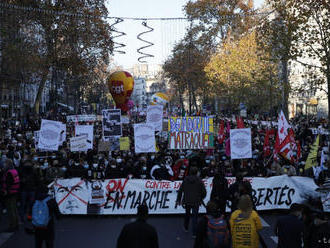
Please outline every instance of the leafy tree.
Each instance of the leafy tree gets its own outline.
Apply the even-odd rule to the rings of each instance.
[[[284,104],[286,112],[287,100],[289,94],[290,86],[288,78],[288,68],[290,61],[294,61],[306,67],[306,72],[305,76],[310,85],[306,88],[315,89],[320,89],[325,91],[329,94],[328,89],[330,85],[330,25],[329,21],[330,15],[330,4],[324,0],[315,1],[311,0],[302,1],[298,0],[268,0],[269,7],[275,11],[275,18],[265,19],[262,27],[264,39],[264,44],[267,44],[272,49],[274,57],[278,57],[282,64],[282,78],[285,95]],[[328,95],[328,106],[330,106],[330,99]]]
[[[110,26],[104,17],[108,13],[105,4],[105,0],[92,0],[88,1],[72,0],[34,0],[14,1],[4,0],[8,3],[21,6],[42,9],[43,11],[12,10],[8,9],[7,15],[14,17],[16,22],[11,23],[4,29],[9,30],[18,24],[18,28],[24,36],[26,40],[31,39],[29,44],[37,45],[37,49],[34,50],[26,49],[34,53],[26,57],[28,61],[32,55],[38,58],[33,65],[36,67],[34,78],[38,80],[39,87],[35,103],[35,108],[38,113],[41,97],[46,83],[48,79],[54,79],[59,72],[64,78],[69,94],[74,94],[76,100],[80,98],[84,89],[84,85],[88,84],[90,72],[101,62],[108,63],[110,54],[112,51],[112,42],[110,36]]]
[[[227,107],[231,109],[237,109],[238,104],[241,102],[245,103],[251,109],[257,108],[258,111],[272,110],[273,107],[277,105],[280,94],[277,78],[277,66],[270,59],[270,54],[260,48],[256,41],[256,30],[242,36],[237,40],[228,39],[221,47],[218,52],[213,55],[205,69],[206,73],[212,84],[215,94],[220,95],[224,95],[228,98]]]

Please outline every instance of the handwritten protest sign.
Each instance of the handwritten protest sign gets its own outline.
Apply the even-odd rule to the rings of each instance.
[[[214,147],[214,139],[213,135],[214,131],[213,122],[213,117],[170,117],[168,121],[169,141],[169,149],[209,149]]]
[[[87,135],[80,135],[82,136],[78,136],[70,138],[70,151],[73,152],[87,151],[88,150],[87,141]]]
[[[93,149],[93,125],[76,125],[75,128],[75,136],[87,135],[87,148],[89,149]]]

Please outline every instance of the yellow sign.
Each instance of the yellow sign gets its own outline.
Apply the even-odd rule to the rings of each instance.
[[[311,98],[309,102],[309,104],[314,105],[318,105],[318,100],[314,98]]]
[[[130,142],[129,137],[120,137],[119,142],[120,140],[120,150],[122,151],[126,151],[130,150]]]
[[[317,166],[318,164],[317,159],[319,144],[319,135],[318,135],[314,143],[311,147],[310,152],[307,158],[305,166],[305,170],[314,166]]]

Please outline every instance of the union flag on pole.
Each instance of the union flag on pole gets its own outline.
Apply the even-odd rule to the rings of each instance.
[[[218,133],[218,143],[221,144],[223,143],[226,137],[225,138],[225,134],[224,121],[222,120],[221,119]]]
[[[297,152],[298,148],[294,137],[294,133],[292,129],[289,129],[288,134],[279,147],[279,152],[283,157],[292,162],[296,162],[297,157],[295,157],[294,153]]]

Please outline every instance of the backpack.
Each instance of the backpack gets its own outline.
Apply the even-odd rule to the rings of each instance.
[[[222,216],[218,218],[209,217],[207,216],[208,221],[207,226],[207,243],[209,248],[219,248],[228,247],[229,243],[229,231],[227,223],[223,216]]]
[[[43,200],[37,200],[34,204],[32,210],[32,224],[36,227],[42,228],[46,228],[50,220],[50,218],[49,209],[47,203],[49,199],[50,201],[50,197],[47,197]]]

